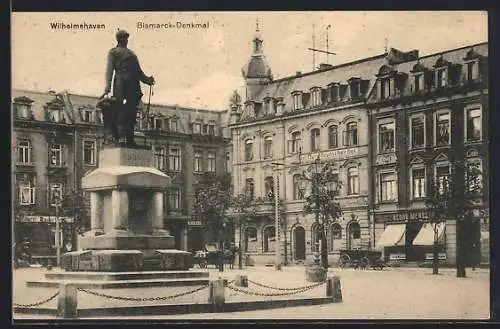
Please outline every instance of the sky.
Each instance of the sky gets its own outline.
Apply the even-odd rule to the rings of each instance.
[[[42,91],[63,90],[78,94],[100,96],[105,88],[104,75],[108,50],[116,45],[115,34],[118,28],[127,30],[130,34],[128,47],[136,53],[144,72],[155,77],[156,82],[151,102],[209,109],[226,109],[233,89],[244,95],[244,81],[241,71],[250,58],[257,19],[263,41],[263,50],[275,79],[293,75],[297,71],[308,72],[313,70],[313,53],[307,49],[313,46],[313,24],[315,33],[315,48],[326,49],[326,26],[331,25],[328,35],[328,50],[338,55],[329,55],[329,64],[340,64],[384,53],[385,45],[404,51],[418,49],[421,56],[476,43],[488,41],[487,13],[478,11],[432,12],[351,12],[347,11],[305,12],[148,12],[13,13],[11,18],[12,88]],[[137,27],[139,23],[209,23],[209,29],[182,28],[142,29]],[[50,23],[79,24],[105,24],[105,29],[73,30],[52,29]],[[316,64],[327,61],[326,55],[318,53],[314,56]],[[143,94],[148,95],[148,86],[142,85]]]

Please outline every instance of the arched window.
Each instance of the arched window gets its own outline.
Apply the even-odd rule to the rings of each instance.
[[[358,130],[357,123],[355,122],[350,122],[346,124],[346,129],[344,132],[343,145],[346,146],[354,146],[358,145]]]
[[[263,233],[263,252],[275,252],[275,227],[273,226],[268,226],[264,228]]]
[[[360,247],[361,233],[360,226],[358,222],[351,222],[348,226],[348,249],[359,249]]]
[[[328,127],[328,147],[331,148],[337,148],[338,146],[338,126],[336,125],[332,125]]]
[[[251,161],[253,158],[253,141],[250,139],[249,139],[245,141],[245,161]]]
[[[245,237],[244,241],[245,243],[244,247],[245,251],[256,251],[255,246],[256,241],[257,243],[257,229],[254,227],[247,227],[245,231]]]
[[[265,187],[265,198],[267,198],[269,200],[274,200],[274,179],[272,176],[268,176],[264,179]]]
[[[311,227],[311,251],[314,252],[320,252],[320,232],[319,225],[315,223],[313,223],[313,225]]]
[[[313,128],[315,129],[311,129],[311,151],[318,151],[320,148],[320,129],[318,128]]]
[[[288,141],[288,153],[291,154],[297,153],[301,151],[300,150],[301,144],[300,146],[301,138],[301,132],[297,131],[292,133],[291,140]]]
[[[333,223],[331,227],[330,240],[330,251],[338,250],[342,248],[342,229],[339,223]]]
[[[293,200],[300,200],[304,198],[304,191],[302,190],[301,183],[301,175],[299,174],[294,174],[293,177]]]

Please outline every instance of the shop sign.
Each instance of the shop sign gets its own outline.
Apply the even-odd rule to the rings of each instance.
[[[188,226],[202,226],[202,224],[200,220],[192,220],[188,221]]]
[[[381,154],[377,155],[376,160],[376,165],[380,165],[393,164],[397,162],[397,157],[395,153],[390,153],[386,154]]]
[[[336,150],[327,151],[323,152],[318,152],[305,155],[305,160],[309,162],[314,162],[318,156],[319,154],[320,159],[323,160],[337,160],[346,159],[350,157],[357,156],[359,152],[359,148],[355,147],[357,148],[351,148]]]
[[[63,222],[70,223],[74,222],[72,217],[67,217],[59,216],[61,217],[51,216],[25,216],[20,219],[21,222],[40,223],[56,223],[56,219],[59,218],[59,223]]]

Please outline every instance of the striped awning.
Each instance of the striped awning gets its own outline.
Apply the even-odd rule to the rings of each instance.
[[[379,240],[376,245],[379,249],[384,247],[395,246],[402,246],[405,244],[405,240],[406,224],[394,224],[386,226]]]
[[[444,239],[445,223],[443,222],[441,223],[425,223],[413,241],[413,245],[429,246],[434,244],[434,226],[437,225],[438,239],[438,244],[444,244]]]

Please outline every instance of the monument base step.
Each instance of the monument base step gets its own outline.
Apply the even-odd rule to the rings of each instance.
[[[45,280],[63,280],[104,281],[138,280],[139,279],[143,280],[150,279],[176,279],[199,278],[209,278],[209,272],[195,271],[150,271],[148,272],[75,272],[45,273]]]
[[[133,288],[155,287],[178,286],[187,286],[208,285],[210,279],[206,278],[176,278],[172,279],[146,279],[124,280],[101,281],[95,280],[52,280],[26,281],[27,287],[48,288],[58,288],[61,282],[75,285],[79,288],[94,289]]]
[[[64,254],[61,258],[61,267],[67,271],[77,271],[118,272],[147,271],[180,270],[187,270],[193,267],[193,257],[191,253],[185,251],[170,249],[140,250],[118,250],[81,250]]]

